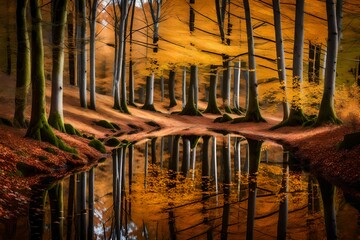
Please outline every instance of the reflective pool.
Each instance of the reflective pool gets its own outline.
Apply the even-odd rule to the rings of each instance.
[[[188,239],[326,239],[326,234],[341,239],[360,239],[359,212],[346,203],[340,191],[334,190],[333,186],[323,180],[302,171],[296,160],[280,145],[248,139],[236,135],[196,136],[184,136],[176,135],[142,140],[135,143],[125,143],[118,148],[113,150],[112,157],[85,172],[76,174],[57,183],[48,188],[45,183],[38,189],[34,189],[29,208],[29,218],[21,218],[16,221],[4,223],[0,229],[0,239]]]

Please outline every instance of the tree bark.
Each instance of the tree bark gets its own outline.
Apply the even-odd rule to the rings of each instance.
[[[68,57],[69,77],[70,85],[76,86],[75,67],[76,69],[75,63],[76,65],[75,60],[76,60],[74,51],[75,47],[74,38],[74,15],[73,11],[74,7],[74,3],[73,0],[69,0],[68,3],[68,11],[67,22],[68,44],[68,49],[69,53]]]
[[[217,97],[215,96],[217,96],[216,92],[217,86],[218,73],[217,68],[215,65],[211,65],[210,74],[210,83],[209,96],[208,105],[205,111],[203,112],[206,113],[221,114],[221,112],[217,105],[217,100],[216,102]]]
[[[286,72],[285,59],[284,48],[282,32],[281,13],[280,6],[280,0],[273,0],[273,8],[274,22],[275,28],[276,46],[277,64],[278,76],[280,83],[280,87],[282,92],[283,100],[282,98],[283,112],[283,121],[284,121],[288,118],[289,114],[289,109],[287,100],[286,79]]]
[[[29,86],[30,86],[31,74],[30,67],[31,69],[30,54],[30,43],[27,31],[26,14],[26,7],[28,3],[28,0],[18,0],[17,3],[16,16],[18,45],[17,46],[17,57],[16,80],[15,108],[14,119],[14,126],[23,128],[27,127],[27,124],[25,114],[26,105]]]
[[[301,125],[308,120],[307,119],[304,114],[302,109],[301,102],[301,86],[303,78],[303,59],[304,37],[304,0],[296,0],[296,7],[295,26],[294,39],[293,60],[293,64],[292,85],[294,93],[292,100],[291,105],[289,117],[285,123],[284,121],[284,125],[288,125],[292,126]]]
[[[95,55],[95,47],[96,27],[96,19],[98,3],[98,0],[92,0],[94,1],[89,0],[90,12],[89,22],[90,30],[90,103],[89,108],[95,110],[96,110],[96,77],[95,70],[96,72]]]
[[[256,73],[255,53],[254,44],[253,31],[249,1],[245,0],[243,2],[245,11],[246,25],[247,32],[248,52],[248,56],[249,78],[249,88],[248,107],[244,118],[240,118],[234,119],[233,123],[246,121],[247,122],[265,122],[265,119],[261,115],[259,107],[258,98],[258,88]]]
[[[143,109],[152,111],[156,111],[155,107],[154,106],[154,73],[152,73],[151,76],[147,76],[146,81],[146,98],[145,103],[142,108]]]
[[[335,0],[326,0],[326,7],[328,23],[328,39],[327,44],[328,48],[327,54],[325,74],[324,85],[324,90],[318,117],[315,126],[318,126],[323,124],[328,123],[340,124],[341,122],[337,117],[335,112],[334,105],[335,84],[336,76],[336,70],[338,50],[338,31],[336,15],[335,4]]]
[[[76,37],[77,59],[77,78],[79,90],[80,102],[80,106],[87,109],[87,95],[86,88],[87,90],[86,69],[86,5],[85,0],[80,0],[75,2],[76,8]]]
[[[191,71],[189,88],[188,93],[188,97],[186,105],[180,114],[183,115],[197,116],[201,116],[201,114],[198,110],[196,105],[195,104],[195,89],[197,89],[195,86],[197,82],[196,80],[197,78],[197,66],[195,65],[191,65]]]
[[[50,125],[61,132],[65,132],[63,113],[63,82],[64,60],[64,38],[65,34],[66,14],[67,0],[54,0],[51,2],[52,12],[52,44],[53,42],[52,51],[52,79],[51,104],[49,118],[48,120]]]
[[[169,79],[168,83],[169,89],[169,95],[170,101],[169,108],[171,108],[177,105],[175,94],[175,72],[174,70],[170,70],[169,75]]]
[[[31,117],[30,124],[27,131],[26,136],[43,141],[46,141],[59,147],[59,141],[50,127],[46,118],[45,88],[44,61],[44,54],[43,43],[42,30],[41,21],[42,23],[41,13],[38,0],[30,0],[30,7],[32,24],[31,45],[31,68],[32,90],[32,104]]]

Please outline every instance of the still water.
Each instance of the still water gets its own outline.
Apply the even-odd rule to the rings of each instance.
[[[186,136],[175,135],[142,140],[135,143],[127,143],[114,150],[111,157],[86,172],[78,173],[55,184],[44,192],[44,188],[34,189],[29,208],[29,217],[7,225],[6,232],[0,232],[0,239],[326,239],[327,233],[329,239],[360,239],[359,220],[359,212],[346,203],[341,193],[328,183],[302,171],[290,154],[279,145],[269,142],[261,142],[234,135],[198,136]]]

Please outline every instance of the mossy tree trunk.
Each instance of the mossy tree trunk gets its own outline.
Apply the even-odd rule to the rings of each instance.
[[[53,42],[52,51],[52,79],[51,100],[51,104],[49,117],[48,121],[51,126],[60,131],[65,132],[64,122],[63,117],[63,82],[64,60],[64,41],[66,18],[66,14],[67,0],[54,0],[51,2],[52,22],[52,44]]]
[[[177,105],[175,94],[175,72],[174,70],[170,70],[169,75],[169,79],[168,83],[169,89],[169,94],[170,102],[169,107],[171,108]]]
[[[276,60],[277,64],[278,76],[280,83],[280,87],[282,91],[282,93],[281,93],[283,97],[282,101],[283,109],[283,121],[284,121],[288,118],[289,114],[289,109],[287,100],[286,81],[286,76],[285,59],[284,48],[282,32],[281,13],[280,6],[280,0],[273,0],[273,7],[274,23],[275,27],[276,47],[276,53],[277,57]]]
[[[221,114],[221,112],[217,105],[217,103],[216,98],[217,100],[216,93],[217,85],[218,73],[217,68],[215,65],[211,65],[210,68],[210,81],[209,98],[208,105],[205,111],[203,112],[206,113]]]
[[[196,88],[195,85],[196,85],[197,71],[197,66],[193,65],[191,65],[190,76],[190,82],[188,90],[188,97],[186,105],[180,114],[183,115],[197,116],[201,116],[201,114],[197,108],[197,107],[195,104],[195,93],[194,93]]]
[[[255,51],[254,46],[254,41],[251,14],[249,2],[248,0],[243,1],[245,11],[246,25],[247,32],[248,52],[248,57],[249,79],[249,86],[248,90],[249,92],[248,101],[248,105],[245,117],[243,118],[234,119],[234,123],[241,121],[252,122],[265,122],[265,119],[261,115],[259,107],[258,96],[258,88],[256,73]]]
[[[30,125],[29,126],[25,137],[30,137],[36,139],[49,142],[59,147],[59,142],[53,131],[50,127],[46,118],[45,86],[44,65],[44,57],[43,42],[41,21],[42,21],[40,8],[38,0],[30,0],[30,5],[32,25],[31,38],[31,69],[32,91],[32,105]]]
[[[338,31],[336,15],[336,4],[334,0],[326,0],[326,7],[328,23],[328,34],[327,47],[328,45],[325,73],[324,86],[324,90],[317,120],[314,126],[317,126],[328,123],[339,124],[342,122],[337,118],[334,107],[335,82],[336,78],[336,70],[338,50],[338,42],[339,40],[338,35]]]
[[[89,14],[90,40],[90,103],[89,108],[95,110],[96,110],[96,76],[95,72],[96,68],[95,63],[95,48],[96,28],[96,18],[97,14],[98,0],[88,0],[89,4],[90,13]]]
[[[76,11],[76,37],[77,59],[77,80],[79,89],[80,103],[81,107],[87,108],[87,95],[86,88],[87,90],[86,69],[86,5],[85,0],[79,0],[75,1]]]
[[[17,3],[16,16],[18,45],[17,46],[17,57],[16,80],[15,108],[14,119],[14,125],[17,127],[27,127],[26,119],[25,115],[26,101],[30,84],[30,70],[31,66],[30,59],[30,44],[28,35],[27,31],[26,14],[26,7],[28,3],[28,0],[18,0]]]

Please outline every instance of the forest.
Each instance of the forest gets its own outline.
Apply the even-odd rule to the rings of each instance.
[[[359,239],[360,232],[360,3],[356,0],[38,0],[2,1],[0,12],[0,225],[0,239],[260,239]]]

